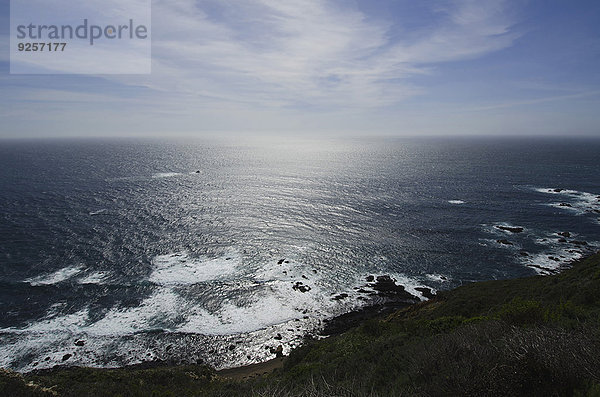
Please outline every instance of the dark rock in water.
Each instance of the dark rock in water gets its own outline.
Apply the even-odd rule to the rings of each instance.
[[[200,173],[200,170],[196,170],[195,173],[198,174]]]
[[[570,232],[566,231],[568,232],[561,232],[557,233],[557,234],[566,238],[572,237],[571,236]]]
[[[563,189],[557,188],[552,191],[559,193],[563,191]]]
[[[373,282],[375,280],[374,276],[370,275],[366,277],[366,281],[369,282]]]
[[[423,296],[428,299],[432,299],[435,298],[435,295],[430,288],[422,287],[417,287],[414,289],[422,293]]]
[[[398,285],[395,282],[391,277],[387,275],[382,276],[378,276],[374,285],[372,286],[375,291],[377,291],[380,296],[387,297],[391,297],[395,299],[402,299],[413,300],[417,298],[405,290],[404,286]]]
[[[296,282],[293,286],[292,288],[297,291],[299,291],[303,293],[310,291],[312,289],[307,285],[305,285],[301,282]]]
[[[569,242],[572,244],[583,246],[587,246],[589,244],[585,241],[581,241],[573,240]]]
[[[562,243],[566,243],[568,241],[564,238],[560,238],[559,240],[558,238],[558,242]]]
[[[332,298],[334,300],[341,300],[347,298],[349,295],[345,293],[340,293],[342,294],[339,294]]]
[[[403,291],[405,290],[403,286],[398,286],[395,282],[390,276],[387,275],[377,276],[376,282],[374,286],[374,289],[380,292],[390,292]]]
[[[305,279],[308,279],[308,277],[304,275],[300,276]]]
[[[559,204],[559,206],[564,207],[572,207],[572,205],[571,204],[562,202],[562,203]]]
[[[67,360],[72,357],[72,354],[66,353],[68,354],[65,354],[62,358],[62,360],[63,362]]]
[[[497,243],[507,245],[512,245],[514,244],[506,239],[499,239],[495,241],[497,241]]]
[[[269,348],[269,350],[271,354],[275,354],[277,358],[282,357],[283,357],[283,347],[282,345],[278,345],[277,348]]]
[[[282,340],[282,336],[279,332],[274,338],[276,340]]]
[[[289,260],[285,260],[284,263],[288,264],[291,262]]]
[[[276,263],[279,265],[283,264],[285,260],[286,259],[281,259]]]
[[[557,258],[552,256],[548,256],[548,259],[555,261],[561,261]]]
[[[520,233],[524,231],[523,227],[513,227],[498,225],[494,226],[498,229],[511,232],[514,233]]]
[[[80,346],[80,347],[85,345],[85,341],[83,340],[78,340],[74,343],[76,346]]]
[[[233,351],[235,349],[235,345],[231,344],[233,345],[231,345],[227,348],[231,351]]]
[[[50,357],[47,357],[43,360],[45,361],[49,361],[50,359]]]
[[[520,251],[520,255],[523,256],[529,256],[528,252],[524,251]]]

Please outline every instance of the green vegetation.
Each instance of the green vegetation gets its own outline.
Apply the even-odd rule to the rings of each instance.
[[[369,320],[343,334],[322,340],[309,340],[291,353],[281,369],[260,378],[238,382],[220,378],[211,369],[201,366],[187,366],[140,369],[103,370],[82,368],[62,369],[22,376],[8,372],[0,373],[0,395],[123,396],[248,396],[372,396],[563,396],[600,397],[600,254],[595,254],[558,275],[476,283],[441,293],[434,299],[397,312],[385,318]]]

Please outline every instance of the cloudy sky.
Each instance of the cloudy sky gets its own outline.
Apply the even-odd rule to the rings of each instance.
[[[397,135],[450,134],[505,134],[600,135],[600,1],[528,0],[441,0],[153,0],[152,5],[152,74],[144,75],[9,75],[9,0],[0,0],[0,137],[63,136],[187,135],[248,133],[271,134]]]

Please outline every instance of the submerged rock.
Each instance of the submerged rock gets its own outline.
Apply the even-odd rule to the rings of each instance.
[[[269,348],[269,350],[271,354],[275,354],[277,358],[282,357],[283,357],[283,347],[282,345],[278,345],[277,348]]]
[[[557,234],[566,238],[572,237],[571,236],[570,232],[566,231],[567,232],[558,232]]]
[[[432,299],[435,298],[435,295],[430,288],[422,287],[417,287],[414,289],[422,293],[423,296],[428,299]]]
[[[334,300],[341,300],[347,298],[349,295],[345,293],[342,293],[337,295],[332,298]]]
[[[296,282],[293,286],[292,288],[297,291],[299,291],[303,293],[310,291],[312,289],[307,285],[306,285],[301,282]]]
[[[559,206],[564,207],[572,207],[572,205],[568,203],[563,202],[559,204]]]
[[[386,275],[376,277],[376,282],[371,286],[380,296],[387,297],[392,297],[395,299],[401,299],[414,300],[416,297],[406,291],[403,285],[397,285],[395,281],[391,277]]]
[[[514,233],[519,233],[523,232],[524,228],[522,227],[512,227],[508,226],[496,225],[495,227],[498,229],[511,232]]]
[[[571,240],[570,243],[576,245],[582,246],[586,246],[589,244],[585,241]]]

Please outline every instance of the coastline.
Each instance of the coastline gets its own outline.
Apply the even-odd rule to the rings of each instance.
[[[320,337],[329,337],[341,334],[362,324],[366,321],[396,314],[399,311],[410,312],[412,308],[420,304],[432,304],[437,295],[429,290],[426,300],[422,301],[416,297],[405,292],[403,286],[392,286],[388,293],[379,290],[381,302],[368,305],[352,311],[334,317],[325,321],[324,327],[316,335]],[[274,358],[264,362],[228,368],[216,371],[217,376],[238,381],[255,378],[272,372],[283,367],[288,356]],[[507,281],[540,277],[549,277],[558,275],[591,258],[600,255],[600,250],[573,260],[560,268],[554,273],[539,274],[527,277],[502,280],[487,280],[490,281]],[[458,287],[447,291],[440,291],[442,295],[462,287]],[[308,333],[304,338],[314,338],[314,334]],[[469,285],[483,283],[487,281],[482,281],[466,284]],[[394,290],[400,294],[394,299]],[[410,299],[417,299],[411,303]]]
[[[559,274],[476,282],[438,293],[435,298],[387,312],[379,307],[369,308],[359,316],[372,316],[343,332],[331,333],[328,337],[308,340],[288,355],[259,363],[216,371],[205,365],[172,365],[156,362],[114,369],[98,369],[82,367],[65,367],[22,374],[6,370],[0,372],[0,394],[48,396],[171,395],[243,396],[257,394],[266,396],[285,395],[343,396],[344,390],[357,390],[353,395],[366,396],[376,392],[382,395],[456,395],[468,388],[472,395],[527,395],[542,396],[560,389],[560,395],[592,395],[600,389],[600,251],[573,262]]]

